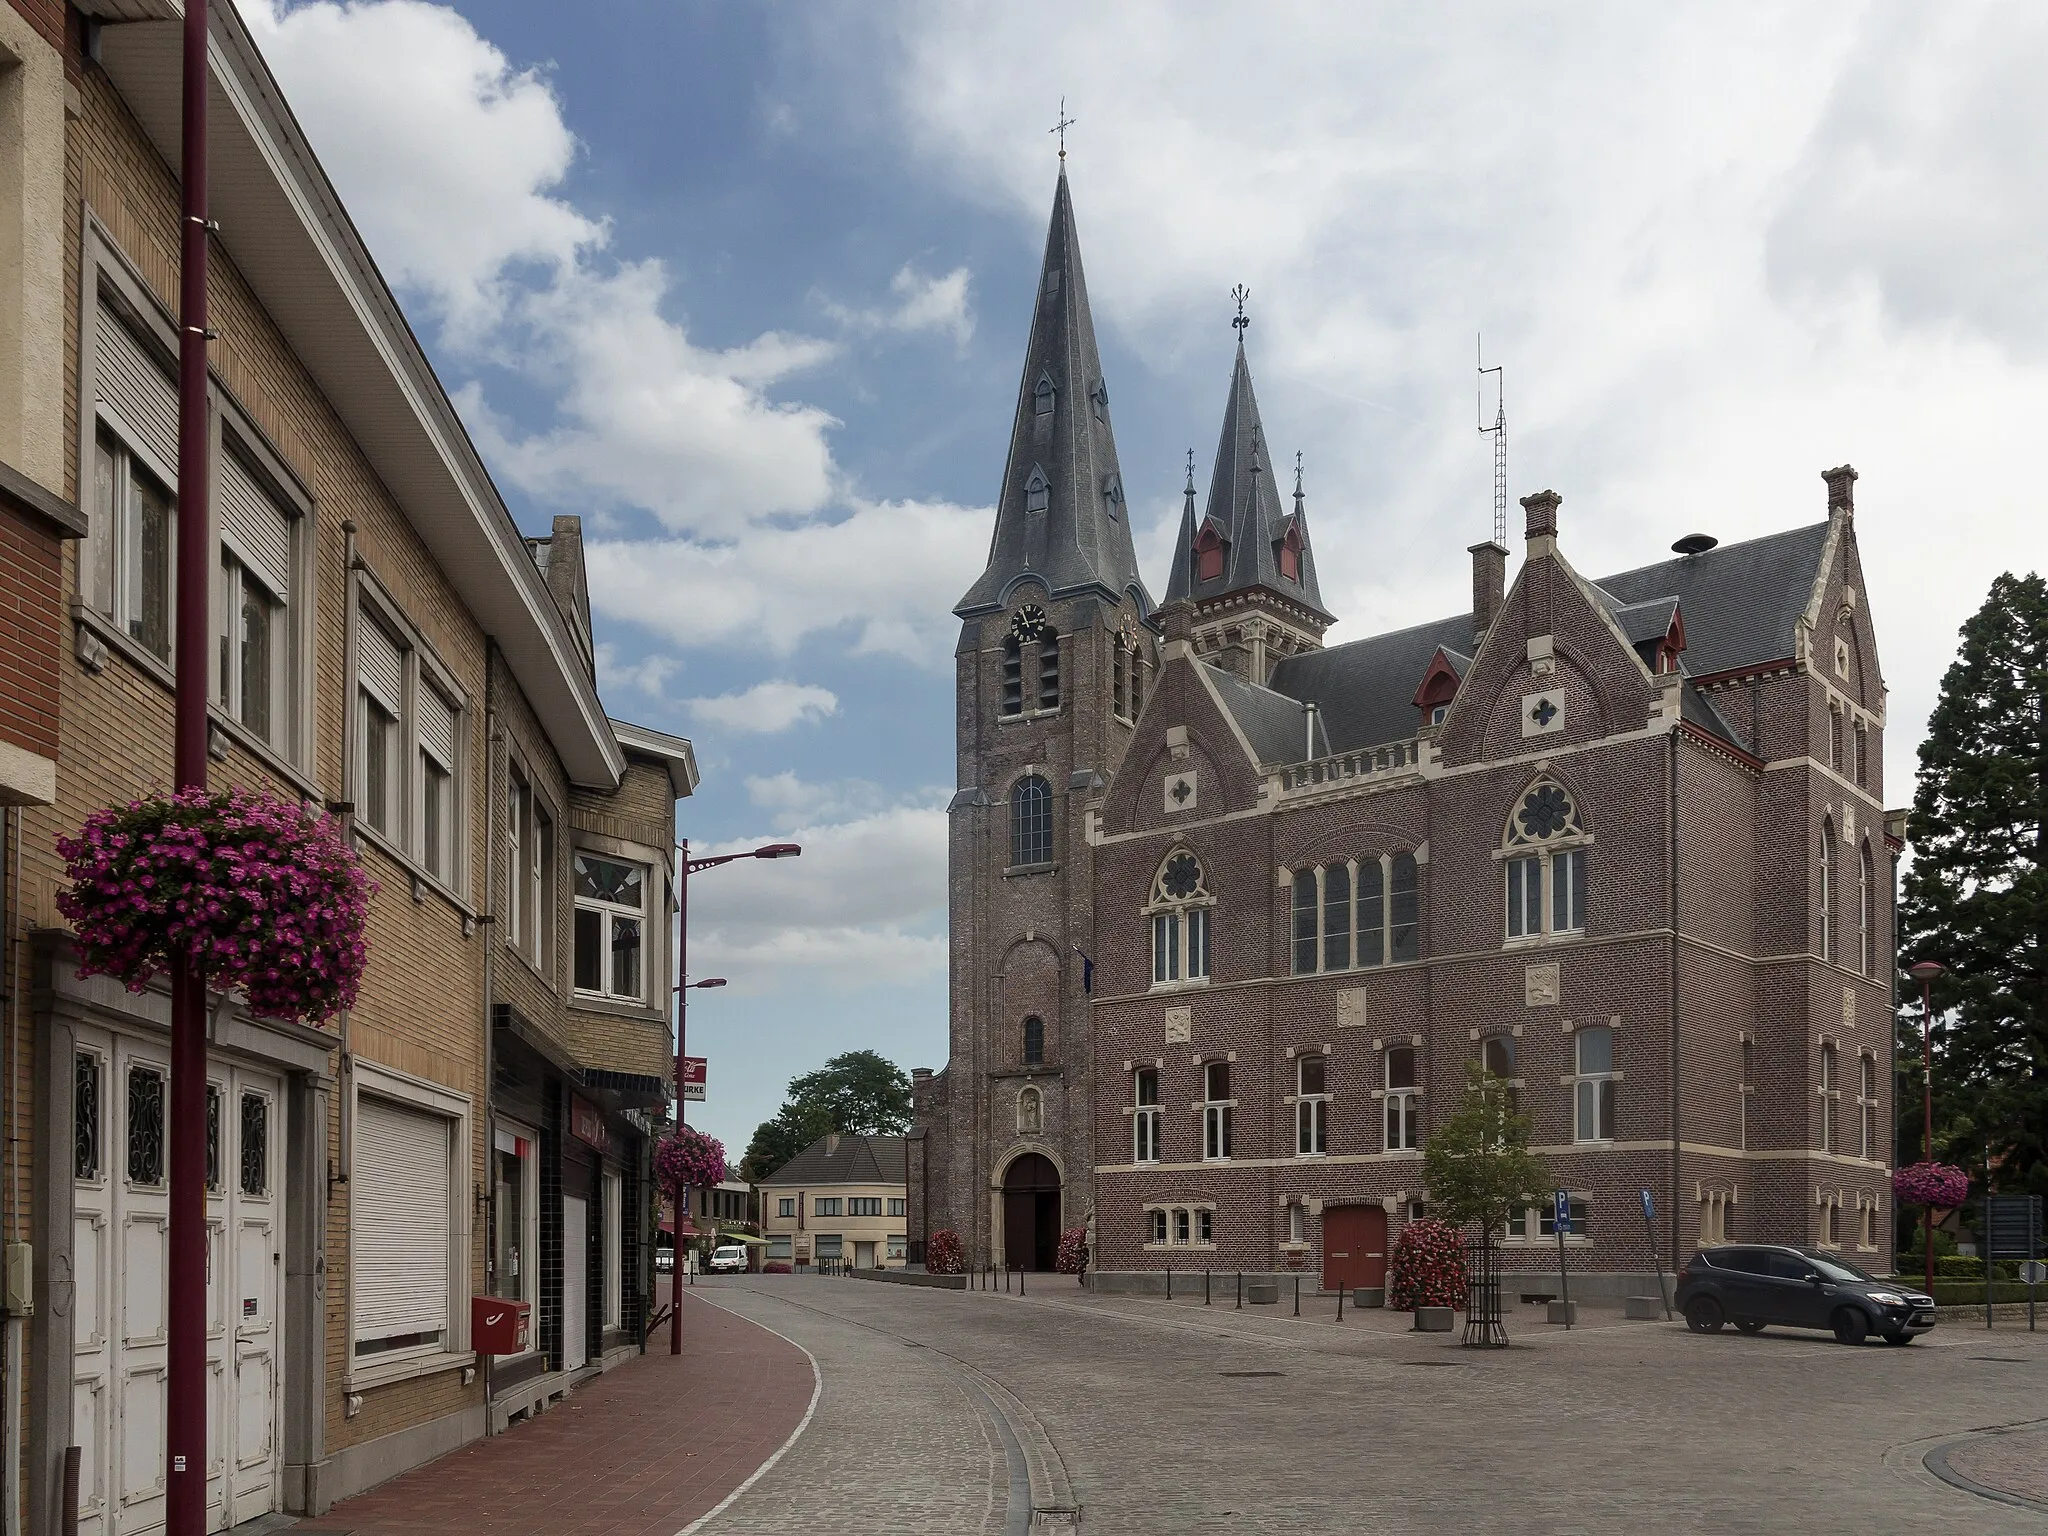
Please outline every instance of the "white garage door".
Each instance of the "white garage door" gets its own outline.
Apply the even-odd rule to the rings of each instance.
[[[93,1536],[135,1536],[162,1529],[165,1519],[164,1413],[166,1396],[168,1052],[161,1043],[80,1027],[75,1067],[74,1210],[74,1434],[82,1450],[80,1531]],[[281,1086],[276,1076],[213,1062],[208,1081],[209,1530],[218,1530],[278,1509],[278,1352],[283,1187]]]

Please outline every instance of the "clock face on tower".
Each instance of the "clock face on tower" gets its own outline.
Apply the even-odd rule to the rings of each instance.
[[[1010,634],[1020,641],[1035,640],[1041,636],[1046,626],[1046,616],[1044,610],[1035,603],[1025,603],[1014,615],[1009,626]]]

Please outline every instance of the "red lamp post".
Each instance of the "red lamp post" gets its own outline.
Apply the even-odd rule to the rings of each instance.
[[[1931,982],[1945,973],[1945,967],[1937,962],[1927,960],[1911,965],[1907,974],[1923,986],[1923,1161],[1932,1163]],[[1933,1206],[1923,1209],[1923,1242],[1927,1293],[1931,1296],[1934,1274],[1934,1258],[1932,1248]]]
[[[726,985],[722,977],[692,984],[683,980],[687,975],[688,878],[691,873],[745,859],[774,859],[800,856],[802,847],[794,843],[769,844],[748,852],[696,859],[689,858],[687,840],[677,844],[681,856],[677,864],[678,936],[677,967],[677,1037],[675,1071],[677,1094],[677,1128],[685,1123],[685,1102],[682,1097],[685,1076],[687,992],[691,987],[703,988]],[[676,1262],[672,1270],[671,1355],[681,1354],[681,1307],[684,1278],[680,1236],[685,1214],[681,1207],[683,1193],[678,1191]]]

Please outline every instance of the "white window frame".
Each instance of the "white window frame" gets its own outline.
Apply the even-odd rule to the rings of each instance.
[[[1820,1046],[1817,1095],[1820,1107],[1820,1123],[1819,1150],[1825,1153],[1837,1153],[1839,1137],[1836,1121],[1841,1094],[1839,1086],[1839,1048],[1833,1041],[1823,1041]]]
[[[1159,1068],[1142,1066],[1134,1069],[1132,1076],[1132,1143],[1134,1163],[1156,1163],[1160,1161],[1160,1127],[1162,1091]],[[1148,1074],[1153,1078],[1152,1097],[1149,1102],[1142,1097],[1144,1077]]]
[[[577,845],[572,851],[572,888],[575,911],[596,913],[600,918],[599,939],[600,988],[594,990],[580,986],[574,973],[573,950],[575,939],[572,931],[572,983],[576,996],[615,1004],[646,1005],[649,988],[660,981],[652,942],[654,923],[648,910],[655,888],[656,868],[648,862],[587,845]],[[636,910],[574,891],[574,860],[587,857],[637,868],[641,871],[641,904]],[[614,945],[612,941],[613,924],[620,919],[637,920],[640,925],[639,989],[631,993],[618,989],[613,972]]]
[[[508,916],[506,943],[554,987],[557,973],[554,961],[557,821],[550,803],[536,790],[534,777],[516,757],[510,763],[507,782],[507,894]]]
[[[470,706],[468,695],[381,583],[367,569],[354,572],[355,621],[358,637],[349,665],[355,744],[350,765],[350,800],[358,806],[356,828],[408,867],[417,879],[464,905],[468,888],[468,783]],[[452,715],[451,763],[447,763],[448,803],[442,817],[443,844],[438,872],[428,867],[423,846],[424,761],[429,752],[422,732],[422,701],[435,693]],[[395,720],[385,768],[387,788],[394,797],[388,827],[377,827],[363,810],[368,786],[369,714],[372,709]],[[373,624],[399,653],[399,696],[395,718],[389,701],[378,699],[364,680],[362,633]]]
[[[777,1219],[796,1219],[797,1213],[796,1207],[797,1202],[795,1197],[778,1197]]]
[[[1876,1121],[1879,1104],[1877,1096],[1877,1078],[1875,1060],[1868,1052],[1859,1052],[1857,1061],[1859,1078],[1857,1102],[1859,1110],[1859,1156],[1867,1162],[1876,1158]]]
[[[1287,896],[1286,935],[1289,973],[1296,975],[1321,974],[1413,964],[1421,960],[1420,925],[1421,862],[1411,850],[1402,849],[1372,858],[1336,861],[1283,872]],[[1301,964],[1312,935],[1302,930],[1301,877],[1312,876],[1314,891],[1311,966]],[[1344,922],[1345,964],[1331,964],[1332,941],[1340,937],[1331,922],[1334,906]],[[1414,890],[1397,894],[1395,883],[1396,866],[1405,859],[1414,870]],[[1396,933],[1403,928],[1415,929],[1414,953],[1405,957],[1396,955]],[[1404,895],[1415,902],[1414,921],[1405,925],[1396,920],[1396,903]],[[1348,895],[1333,903],[1329,893],[1332,871],[1342,871]],[[1369,871],[1378,879],[1378,896],[1368,899],[1362,890]],[[1369,924],[1365,915],[1368,900],[1377,901],[1379,919]],[[1378,959],[1367,959],[1367,939],[1375,940]]]
[[[1234,1145],[1234,1112],[1238,1102],[1235,1097],[1213,1098],[1214,1083],[1212,1069],[1219,1067],[1224,1069],[1229,1092],[1234,1093],[1236,1085],[1227,1082],[1234,1063],[1219,1058],[1202,1063],[1204,1098],[1202,1106],[1203,1137],[1202,1146],[1204,1161],[1231,1161]]]
[[[825,1196],[815,1196],[812,1201],[811,1215],[815,1218],[842,1218],[844,1214],[843,1197]]]
[[[1329,1155],[1329,1123],[1332,1112],[1333,1094],[1329,1091],[1330,1056],[1320,1052],[1308,1052],[1296,1058],[1296,1087],[1295,1102],[1296,1156],[1300,1158],[1321,1158]],[[1322,1063],[1324,1089],[1312,1094],[1305,1089],[1306,1065],[1312,1060]]]
[[[218,715],[239,738],[299,773],[311,772],[311,747],[308,723],[313,686],[314,603],[309,599],[315,590],[313,499],[231,399],[217,396],[212,447],[216,466],[213,489],[212,530],[217,607],[211,619],[216,655],[227,664],[216,668],[211,694]],[[287,590],[279,594],[269,574],[254,570],[229,541],[225,529],[226,474],[236,474],[288,525],[284,575]],[[244,681],[239,621],[241,592],[252,585],[269,599],[272,607],[271,731],[264,735],[244,719],[241,702]]]
[[[1572,1041],[1574,1072],[1572,1089],[1573,1111],[1573,1141],[1578,1144],[1608,1144],[1615,1139],[1615,1119],[1618,1114],[1618,1090],[1614,1087],[1622,1075],[1613,1067],[1616,1032],[1609,1026],[1588,1026],[1575,1032]],[[1589,1070],[1585,1063],[1585,1044],[1595,1033],[1604,1033],[1608,1042],[1608,1067],[1603,1070]],[[1592,1127],[1590,1135],[1587,1129],[1590,1108]],[[1603,1106],[1605,1110],[1606,1126],[1601,1125]]]
[[[448,1274],[449,1316],[442,1343],[358,1359],[354,1284],[349,1287],[348,1327],[344,1353],[343,1388],[347,1391],[470,1365],[476,1358],[470,1349],[468,1308],[471,1202],[470,1097],[452,1089],[357,1058],[348,1066],[351,1134],[360,1123],[359,1106],[365,1093],[451,1121],[448,1183],[450,1248]],[[350,1220],[350,1277],[357,1272],[357,1253],[376,1236]]]
[[[1397,1043],[1386,1050],[1383,1062],[1383,1076],[1385,1109],[1382,1118],[1383,1150],[1389,1152],[1412,1152],[1420,1149],[1420,1070],[1419,1047]],[[1407,1050],[1415,1060],[1415,1085],[1396,1087],[1392,1085],[1392,1062],[1395,1051]]]
[[[1213,932],[1212,914],[1217,902],[1206,890],[1206,866],[1191,848],[1178,846],[1170,850],[1156,871],[1149,902],[1140,912],[1148,918],[1152,960],[1152,988],[1204,986],[1211,981]],[[1195,891],[1183,897],[1169,896],[1162,884],[1167,865],[1183,855],[1196,859],[1198,875]]]
[[[1586,852],[1595,839],[1585,831],[1577,798],[1554,779],[1545,776],[1530,783],[1516,797],[1510,809],[1501,846],[1494,855],[1502,863],[1503,943],[1507,947],[1582,937],[1587,933],[1586,895]],[[1545,788],[1556,790],[1565,800],[1565,825],[1547,836],[1535,836],[1521,822],[1522,811],[1532,795]]]

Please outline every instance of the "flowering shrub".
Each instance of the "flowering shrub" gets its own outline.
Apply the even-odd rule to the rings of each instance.
[[[1068,1229],[1061,1235],[1056,1256],[1056,1272],[1079,1276],[1085,1272],[1088,1255],[1086,1240],[1086,1225]]]
[[[927,1241],[925,1255],[927,1272],[937,1274],[956,1274],[964,1272],[965,1262],[962,1246],[957,1231],[949,1228],[933,1232]]]
[[[1396,1242],[1390,1264],[1388,1306],[1394,1310],[1410,1310],[1422,1306],[1463,1306],[1467,1290],[1464,1242],[1459,1230],[1443,1220],[1427,1218],[1407,1224]]]
[[[768,1274],[792,1274],[792,1265],[789,1261],[779,1260],[771,1260],[764,1263],[762,1267],[762,1272]]]
[[[714,1186],[727,1178],[727,1166],[724,1147],[721,1141],[684,1124],[678,1127],[658,1144],[655,1155],[655,1173],[662,1187],[670,1192]]]
[[[364,937],[368,899],[376,889],[330,818],[264,794],[195,788],[94,812],[75,836],[56,839],[72,888],[57,897],[57,907],[75,928],[82,976],[110,974],[138,993],[177,956],[185,956],[216,990],[240,988],[257,1015],[322,1022],[354,1004],[367,953]]]
[[[1902,1204],[1931,1206],[1940,1209],[1959,1208],[1968,1198],[1969,1178],[1965,1171],[1952,1165],[1930,1162],[1922,1162],[1896,1169],[1893,1178],[1894,1195]]]

